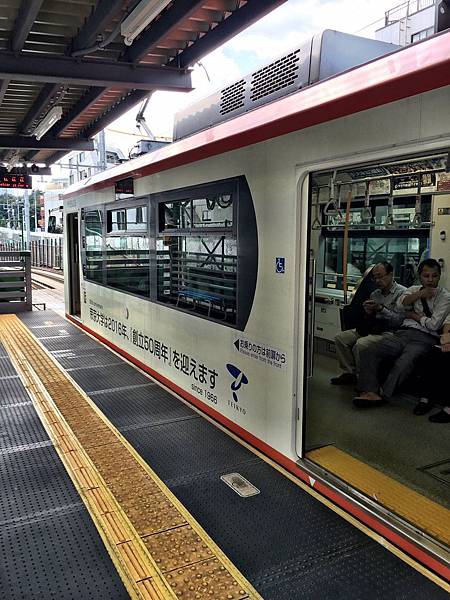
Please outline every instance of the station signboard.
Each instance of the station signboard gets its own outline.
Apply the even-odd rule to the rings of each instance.
[[[0,175],[0,188],[26,189],[32,189],[32,179],[30,175],[21,173],[16,173],[13,172],[9,173],[4,173]]]
[[[134,181],[132,177],[128,177],[130,178],[123,179],[115,182],[115,194],[121,194],[134,195]]]

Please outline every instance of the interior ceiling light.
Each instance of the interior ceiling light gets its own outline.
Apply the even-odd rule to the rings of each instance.
[[[57,121],[61,119],[63,110],[61,106],[56,106],[51,109],[38,125],[33,133],[37,140],[40,140],[47,131],[49,131]]]
[[[124,36],[124,41],[125,45],[130,46],[134,40],[145,27],[155,19],[155,17],[173,0],[142,0],[136,7],[124,20],[121,24],[121,35]]]

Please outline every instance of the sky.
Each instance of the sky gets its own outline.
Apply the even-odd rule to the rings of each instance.
[[[192,73],[193,91],[188,93],[162,92],[155,92],[150,99],[145,115],[146,121],[154,135],[158,138],[172,137],[173,115],[182,108],[238,79],[242,76],[273,60],[279,55],[292,48],[325,29],[333,29],[344,32],[374,38],[376,29],[384,26],[384,12],[403,3],[401,0],[303,0],[287,0],[286,2],[201,60],[202,66],[196,65]],[[107,142],[120,145],[124,142],[116,132],[123,131],[139,133],[135,125],[135,119],[139,106],[117,120],[110,128],[115,131],[107,132]],[[209,81],[204,69],[208,72]]]

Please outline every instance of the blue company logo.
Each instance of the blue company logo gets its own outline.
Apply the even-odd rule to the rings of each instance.
[[[235,402],[238,402],[238,397],[236,391],[240,389],[241,385],[245,385],[248,384],[248,379],[244,373],[237,367],[232,364],[226,364],[227,369],[230,374],[234,379],[231,385],[232,394]]]

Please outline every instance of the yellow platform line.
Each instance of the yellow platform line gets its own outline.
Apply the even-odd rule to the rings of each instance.
[[[444,507],[395,480],[374,468],[333,446],[326,446],[309,452],[306,456],[311,460],[389,510],[400,517],[446,545],[450,546],[450,511]]]
[[[140,599],[161,600],[168,598],[229,600],[262,599],[257,592],[164,484],[79,387],[62,369],[55,360],[15,315],[5,315],[0,318],[0,337],[29,393],[54,445],[86,506],[131,597]]]

